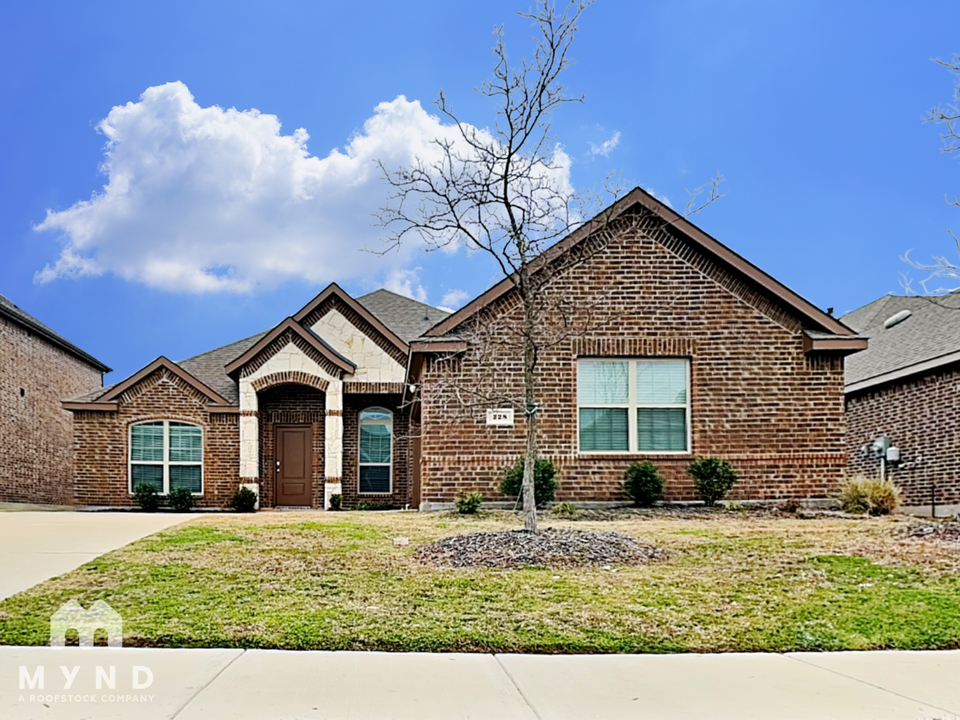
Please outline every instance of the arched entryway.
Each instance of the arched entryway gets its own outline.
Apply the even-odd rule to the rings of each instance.
[[[261,505],[265,507],[324,507],[324,457],[326,406],[326,392],[303,384],[287,383],[268,387],[257,392],[260,439]]]

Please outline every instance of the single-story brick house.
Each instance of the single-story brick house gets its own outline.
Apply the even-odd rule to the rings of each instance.
[[[478,347],[471,329],[496,318],[506,328],[517,311],[508,279],[451,314],[381,290],[355,299],[334,284],[269,331],[178,363],[160,358],[119,384],[64,403],[75,415],[78,503],[94,505],[128,505],[133,485],[149,481],[165,492],[172,487],[191,487],[202,505],[223,506],[240,483],[258,488],[262,506],[327,506],[332,493],[341,494],[346,508],[368,501],[429,509],[448,506],[462,492],[477,490],[495,501],[500,473],[522,453],[523,425],[488,425],[485,408],[450,413],[454,383],[482,385],[491,367],[504,389],[518,388],[520,359],[514,351]],[[684,468],[697,456],[727,457],[743,475],[734,497],[764,499],[833,497],[845,469],[843,357],[866,347],[866,341],[840,321],[811,304],[638,188],[604,212],[603,233],[590,224],[549,249],[542,260],[549,268],[578,251],[582,261],[565,264],[548,291],[564,295],[576,326],[578,308],[589,308],[590,320],[579,333],[541,353],[544,382],[540,413],[541,449],[559,467],[558,499],[579,502],[622,502],[621,476],[631,462],[650,458],[667,476],[667,500],[693,498]]]
[[[924,297],[886,295],[843,316],[843,322],[869,338],[869,349],[850,358],[846,368],[845,386],[850,474],[877,477],[880,472],[881,439],[899,451],[900,461],[885,463],[884,472],[902,488],[905,508],[929,514],[935,506],[942,517],[960,511],[960,295],[956,294],[932,300]]]
[[[103,375],[109,368],[4,297],[0,295],[0,501],[54,504],[71,504],[73,500],[73,436],[71,415],[61,407],[61,398],[102,387]]]

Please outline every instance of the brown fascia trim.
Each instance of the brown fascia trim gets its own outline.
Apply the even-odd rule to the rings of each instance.
[[[673,210],[640,188],[635,188],[625,196],[543,253],[541,264],[547,264],[604,226],[610,223],[634,206],[639,205],[654,213],[708,254],[716,258],[761,289],[765,293],[774,297],[812,322],[837,335],[855,335],[854,331],[832,316],[823,311],[703,231]],[[442,336],[513,288],[511,278],[505,278],[469,303],[426,331],[426,336]]]
[[[86,412],[114,412],[118,410],[118,402],[103,402],[95,401],[91,402],[61,401],[61,407],[65,410],[75,412],[81,411]]]
[[[0,305],[0,314],[16,324],[34,333],[68,353],[79,359],[103,373],[109,373],[113,370],[95,358],[63,338],[57,335],[51,330],[39,324],[39,320],[32,323],[30,318],[13,313],[3,305]]]
[[[827,352],[848,355],[867,349],[869,341],[865,338],[839,336],[831,338],[813,338],[804,333],[802,340],[803,344],[803,352],[807,354],[821,352]]]
[[[434,341],[411,341],[406,373],[406,384],[404,392],[404,401],[410,393],[411,386],[419,382],[419,378],[424,362],[424,356],[430,354],[457,354],[467,350],[467,342],[460,340],[440,340]]]
[[[334,365],[347,374],[353,374],[356,370],[356,366],[331,349],[312,332],[305,329],[294,316],[286,319],[275,327],[253,346],[240,356],[225,366],[226,375],[232,375],[258,355],[265,348],[284,332],[290,330],[299,336]]]
[[[369,323],[402,353],[407,354],[409,350],[408,344],[398,336],[366,308],[347,293],[335,283],[331,283],[319,294],[292,317],[296,322],[301,323],[318,307],[330,297],[335,297],[340,300]]]
[[[162,368],[167,370],[207,397],[214,404],[224,406],[231,406],[230,402],[178,365],[165,357],[161,356],[122,382],[114,386],[90,404],[102,404],[115,399],[128,389],[138,383],[157,370]]]
[[[239,406],[212,406],[208,408],[208,411],[212,413],[223,414],[239,414],[240,410]]]

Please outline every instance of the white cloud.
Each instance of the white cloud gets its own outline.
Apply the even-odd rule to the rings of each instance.
[[[110,273],[154,287],[177,292],[249,292],[295,278],[315,283],[384,277],[413,298],[426,296],[415,275],[404,275],[419,247],[413,239],[398,251],[382,256],[361,252],[362,248],[379,249],[384,230],[374,224],[372,215],[385,201],[386,189],[375,161],[381,160],[389,169],[411,164],[417,156],[428,162],[438,154],[435,138],[458,139],[457,131],[403,96],[381,104],[346,145],[322,158],[309,154],[305,129],[282,136],[280,118],[257,111],[201,107],[182,82],[148,88],[137,101],[114,107],[97,128],[107,139],[102,170],[109,180],[101,191],[63,211],[49,211],[36,230],[60,232],[64,245],[59,259],[36,274],[38,281]],[[559,181],[569,184],[569,162],[560,162]]]
[[[459,289],[453,289],[447,291],[444,295],[441,301],[441,305],[443,309],[458,308],[470,297],[468,293]]]
[[[396,268],[388,274],[384,287],[388,290],[423,303],[427,303],[427,296],[426,289],[420,284],[419,277],[419,268],[407,269],[407,270]]]
[[[590,142],[590,154],[593,156],[598,156],[608,157],[611,153],[619,144],[621,137],[621,131],[616,131],[611,137],[599,145]]]

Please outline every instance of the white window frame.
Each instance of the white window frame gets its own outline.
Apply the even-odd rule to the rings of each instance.
[[[146,420],[141,422],[131,423],[128,428],[128,491],[131,496],[134,492],[132,472],[133,465],[163,466],[163,478],[161,491],[157,493],[162,496],[169,495],[170,483],[169,467],[174,466],[200,466],[200,491],[190,493],[195,497],[203,497],[205,488],[204,431],[202,426],[196,423],[178,420]],[[170,441],[170,422],[172,422],[199,428],[201,435],[201,458],[199,463],[195,462],[169,461]],[[163,461],[133,461],[132,457],[133,449],[132,442],[133,428],[137,426],[150,425],[162,422],[163,426]]]
[[[576,441],[578,454],[588,456],[619,456],[623,455],[652,456],[668,455],[683,456],[693,455],[693,444],[691,414],[691,386],[692,364],[689,357],[619,357],[613,358],[579,357],[577,361],[577,377],[575,381],[576,403]],[[684,360],[686,368],[686,404],[640,404],[637,400],[637,362],[675,362]],[[580,449],[580,408],[592,409],[609,408],[627,408],[628,448],[624,450],[608,451],[584,450]],[[679,451],[656,450],[648,451],[639,451],[638,422],[640,408],[685,408],[686,449]],[[604,404],[594,403],[582,403],[579,394],[579,379],[580,365],[582,361],[617,363],[628,363],[628,402]]]
[[[395,452],[394,419],[394,414],[391,410],[381,407],[376,406],[364,408],[358,414],[357,443],[357,495],[384,496],[393,494],[393,467]],[[390,463],[367,463],[361,462],[361,448],[362,428],[365,423],[372,425],[388,425],[390,432]],[[361,491],[361,483],[360,470],[363,466],[374,467],[388,467],[389,473],[389,491]],[[389,415],[389,420],[363,420],[362,415],[367,412],[382,412]]]

